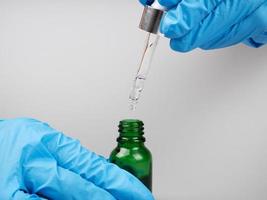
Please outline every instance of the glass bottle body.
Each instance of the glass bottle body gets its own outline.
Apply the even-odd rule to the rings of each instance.
[[[152,155],[148,148],[146,148],[144,143],[146,139],[141,135],[143,135],[143,131],[142,133],[135,134],[131,133],[121,133],[117,140],[118,144],[116,148],[111,152],[110,159],[111,162],[117,165],[123,169],[129,172],[139,179],[146,187],[152,191]]]

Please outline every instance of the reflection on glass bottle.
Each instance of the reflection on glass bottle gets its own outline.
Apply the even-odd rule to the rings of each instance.
[[[119,127],[119,131],[120,135],[117,139],[118,144],[116,148],[112,152],[110,156],[110,161],[115,164],[131,173],[135,176],[146,185],[148,189],[152,190],[152,156],[149,150],[145,147],[144,142],[145,144],[144,131],[143,122],[139,120],[127,119],[129,120],[121,120]]]

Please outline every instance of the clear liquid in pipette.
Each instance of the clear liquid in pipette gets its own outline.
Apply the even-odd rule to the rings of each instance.
[[[150,69],[153,56],[158,42],[159,36],[151,33],[150,32],[147,36],[145,43],[145,47],[137,73],[134,80],[132,89],[129,97],[130,103],[130,110],[134,111],[135,109],[141,94],[144,88],[144,84]]]
[[[134,84],[132,90],[130,94],[130,110],[134,111],[136,108],[136,106],[140,97],[142,91],[144,87],[145,79],[146,78],[142,77],[137,76],[134,81]]]

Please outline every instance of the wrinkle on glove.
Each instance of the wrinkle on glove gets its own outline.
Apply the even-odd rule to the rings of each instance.
[[[52,128],[49,125],[33,119],[19,118],[21,119],[6,120],[0,121],[0,162],[5,164],[0,165],[0,199],[11,200],[44,200],[49,199],[58,200],[83,200],[87,199],[94,200],[154,200],[148,189],[137,179],[129,173],[110,163],[104,158],[90,151],[82,146],[79,141],[66,136]]]

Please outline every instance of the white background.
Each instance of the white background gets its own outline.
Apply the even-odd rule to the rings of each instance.
[[[128,94],[141,54],[145,34],[137,28],[143,8],[134,0],[130,1],[120,0],[113,1],[105,0],[0,0],[0,118],[9,118],[26,116],[46,121],[56,128],[73,137],[80,139],[84,145],[100,154],[107,156],[116,144],[118,121],[125,118],[137,117],[144,121],[146,130],[147,144],[154,154],[154,193],[159,200],[267,200],[267,47],[259,49],[252,49],[242,45],[236,47],[208,52],[197,50],[186,54],[176,53],[170,50],[167,39],[161,39],[145,89],[143,96],[135,114],[128,112]]]

